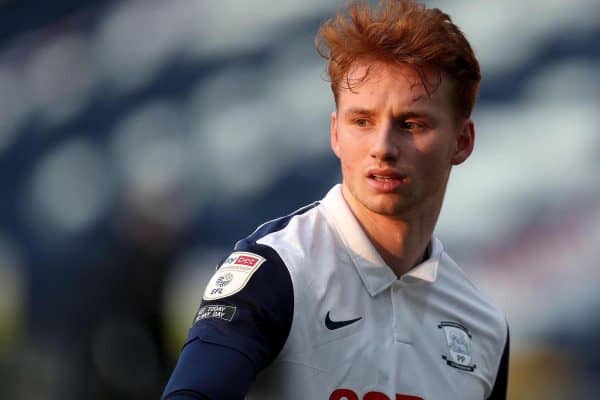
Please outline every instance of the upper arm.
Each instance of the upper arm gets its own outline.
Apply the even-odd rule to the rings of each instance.
[[[235,392],[227,397],[214,398],[243,398],[256,374],[267,366],[280,353],[290,331],[293,314],[293,288],[289,273],[278,254],[270,247],[253,244],[252,246],[233,253],[225,261],[211,279],[204,293],[203,299],[179,358],[177,365],[165,390],[164,396],[184,389],[206,394],[224,387]]]
[[[242,354],[230,348],[203,342],[196,337],[185,344],[170,380],[163,393],[163,400],[206,400],[242,400],[255,376],[253,364]]]

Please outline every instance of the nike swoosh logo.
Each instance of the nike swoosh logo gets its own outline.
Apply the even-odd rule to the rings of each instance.
[[[362,317],[355,318],[355,319],[340,321],[334,321],[330,319],[330,312],[328,312],[326,316],[325,323],[326,327],[330,330],[334,330],[347,326],[356,322],[362,319]]]

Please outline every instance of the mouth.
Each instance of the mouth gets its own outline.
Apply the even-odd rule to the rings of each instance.
[[[368,176],[370,177],[368,178],[373,179],[379,181],[392,181],[405,179],[401,176],[396,176],[380,175],[372,174]]]
[[[402,186],[408,183],[408,178],[406,175],[390,170],[385,170],[381,171],[375,171],[371,172],[366,176],[372,188],[379,192],[393,192],[397,190]]]

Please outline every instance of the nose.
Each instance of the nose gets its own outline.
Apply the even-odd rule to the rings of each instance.
[[[381,124],[380,129],[374,132],[372,145],[370,154],[372,158],[384,161],[396,160],[399,156],[397,143],[395,141],[394,134],[391,123]]]

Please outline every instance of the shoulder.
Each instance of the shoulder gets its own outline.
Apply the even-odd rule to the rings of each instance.
[[[504,340],[506,332],[506,318],[504,314],[490,298],[476,285],[459,265],[444,251],[442,258],[442,265],[440,272],[441,284],[447,285],[452,292],[456,295],[458,303],[463,303],[476,316],[480,317],[482,322],[486,322],[497,332],[502,334],[502,340]]]
[[[304,268],[307,261],[314,262],[318,255],[318,250],[331,238],[329,226],[322,212],[320,202],[314,202],[287,215],[267,222],[258,227],[254,232],[236,243],[235,250],[250,249],[263,249],[276,257],[281,265],[285,266],[295,284],[301,284],[295,279],[305,273]]]
[[[315,203],[305,206],[285,216],[265,222],[257,228],[250,234],[236,243],[232,252],[225,257],[208,283],[203,296],[203,300],[210,301],[229,297],[241,292],[250,293],[258,298],[264,296],[264,290],[268,284],[281,288],[291,288],[291,280],[289,268],[290,261],[286,254],[286,247],[282,240],[278,239],[282,235],[289,235],[297,219],[307,214],[318,206],[317,201]],[[265,238],[275,238],[274,241],[265,240]]]
[[[255,229],[251,234],[240,240],[235,244],[235,250],[255,246],[259,241],[263,241],[267,237],[278,234],[282,234],[294,229],[294,225],[300,221],[306,221],[310,219],[309,217],[315,214],[315,210],[319,206],[320,202],[315,202],[300,208],[289,214],[266,222]]]

